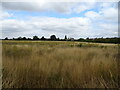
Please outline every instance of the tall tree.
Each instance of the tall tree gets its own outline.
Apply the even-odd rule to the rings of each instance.
[[[56,40],[56,36],[55,35],[51,35],[50,38],[52,40]]]
[[[21,39],[25,40],[28,38],[24,37]]]
[[[39,40],[38,36],[33,36],[33,40]]]
[[[5,40],[8,40],[8,37],[6,37]]]
[[[41,40],[45,40],[44,36],[42,36]]]
[[[64,39],[67,40],[67,37],[66,34]]]
[[[22,38],[23,37],[18,37],[17,40],[21,40]]]

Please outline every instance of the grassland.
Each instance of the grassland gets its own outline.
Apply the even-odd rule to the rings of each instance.
[[[117,88],[118,86],[118,74],[119,76],[118,69],[118,62],[117,64],[118,56],[118,46],[114,44],[108,44],[88,43],[73,42],[51,41],[52,42],[46,41],[3,41],[2,51],[3,65],[3,80],[2,85],[3,83],[3,88]]]

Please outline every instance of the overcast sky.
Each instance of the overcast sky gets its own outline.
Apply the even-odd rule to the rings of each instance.
[[[40,2],[4,2],[0,3],[2,7],[2,9],[0,12],[0,23],[2,26],[2,38],[8,37],[10,38],[22,36],[29,37],[36,35],[40,37],[44,36],[47,38],[51,37],[49,36],[54,34],[58,37],[63,39],[66,34],[69,37],[77,38],[96,37],[117,37],[118,35],[118,7],[117,2],[70,2],[46,2],[42,1]]]

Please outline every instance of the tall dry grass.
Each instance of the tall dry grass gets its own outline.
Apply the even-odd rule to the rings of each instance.
[[[94,47],[87,45],[87,48],[82,45],[71,46],[66,44],[61,46],[59,45],[55,45],[51,46],[47,44],[45,45],[39,45],[35,44],[29,45],[21,45],[3,44],[3,54],[2,52],[3,60],[3,88],[113,88],[118,87],[118,67],[117,60],[118,48],[116,47]]]

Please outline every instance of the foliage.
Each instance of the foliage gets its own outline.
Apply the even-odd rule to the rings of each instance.
[[[51,35],[50,38],[50,40],[56,40],[56,36],[55,35]]]
[[[7,37],[4,39],[2,40],[39,40],[52,41],[75,41],[86,42],[90,42],[103,43],[113,43],[117,44],[120,43],[120,38],[118,37],[105,38],[101,37],[103,38],[91,38],[87,37],[86,39],[82,38],[77,39],[71,38],[67,38],[66,34],[64,39],[56,38],[56,36],[55,35],[51,35],[50,38],[47,39],[46,37],[45,39],[43,35],[42,38],[38,38],[38,36],[33,36],[33,39],[24,37],[20,37],[11,39],[8,39]]]
[[[33,40],[39,40],[38,36],[33,36]]]

